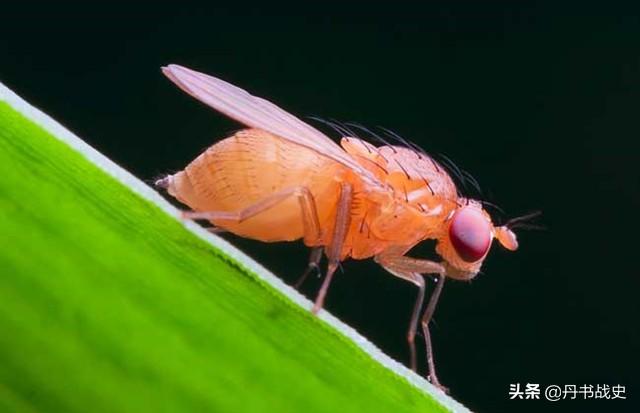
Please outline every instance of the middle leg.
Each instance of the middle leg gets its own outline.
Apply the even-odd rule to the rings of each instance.
[[[333,276],[339,264],[343,245],[349,228],[350,220],[351,205],[353,196],[353,191],[352,186],[348,183],[342,181],[340,189],[340,195],[337,208],[336,216],[331,244],[326,249],[327,253],[328,263],[327,273],[315,301],[312,311],[315,315],[323,306],[325,297]]]

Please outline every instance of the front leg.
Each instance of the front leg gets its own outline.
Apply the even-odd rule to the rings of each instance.
[[[411,367],[415,372],[417,368],[415,338],[418,320],[424,299],[425,291],[425,283],[422,274],[434,274],[438,276],[435,290],[432,294],[422,319],[422,324],[425,338],[429,373],[428,377],[434,385],[446,391],[445,387],[441,385],[436,375],[433,354],[428,325],[436,306],[443,285],[446,268],[442,264],[429,260],[412,258],[404,255],[409,248],[395,248],[375,257],[375,260],[393,275],[411,282],[418,286],[419,290],[412,314],[407,335],[411,358]]]
[[[440,274],[435,280],[436,282],[436,286],[431,296],[428,304],[421,321],[426,347],[427,363],[429,370],[429,378],[432,384],[446,392],[449,390],[441,384],[437,378],[430,333],[429,328],[429,324],[435,311],[436,306],[444,284],[445,276]]]

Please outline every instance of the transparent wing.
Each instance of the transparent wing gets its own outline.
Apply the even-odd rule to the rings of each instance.
[[[333,141],[321,132],[270,102],[264,99],[253,96],[244,90],[222,80],[175,64],[162,68],[163,73],[186,93],[235,120],[248,126],[264,130],[292,142],[309,148],[350,168],[355,171],[366,181],[377,186],[382,185],[373,174],[361,166]]]

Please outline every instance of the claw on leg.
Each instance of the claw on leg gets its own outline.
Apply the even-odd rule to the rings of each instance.
[[[298,289],[300,288],[308,276],[312,271],[317,271],[320,276],[320,271],[319,264],[322,257],[323,247],[314,247],[311,252],[308,265],[302,276],[298,279],[294,285],[295,288]]]

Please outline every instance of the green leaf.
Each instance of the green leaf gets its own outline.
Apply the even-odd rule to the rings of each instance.
[[[316,318],[308,311],[310,303],[241,252],[191,222],[180,222],[176,210],[155,192],[0,84],[0,412],[62,411],[69,412],[219,411],[224,412],[421,412],[466,411],[464,407],[377,350],[368,341],[324,311]]]

